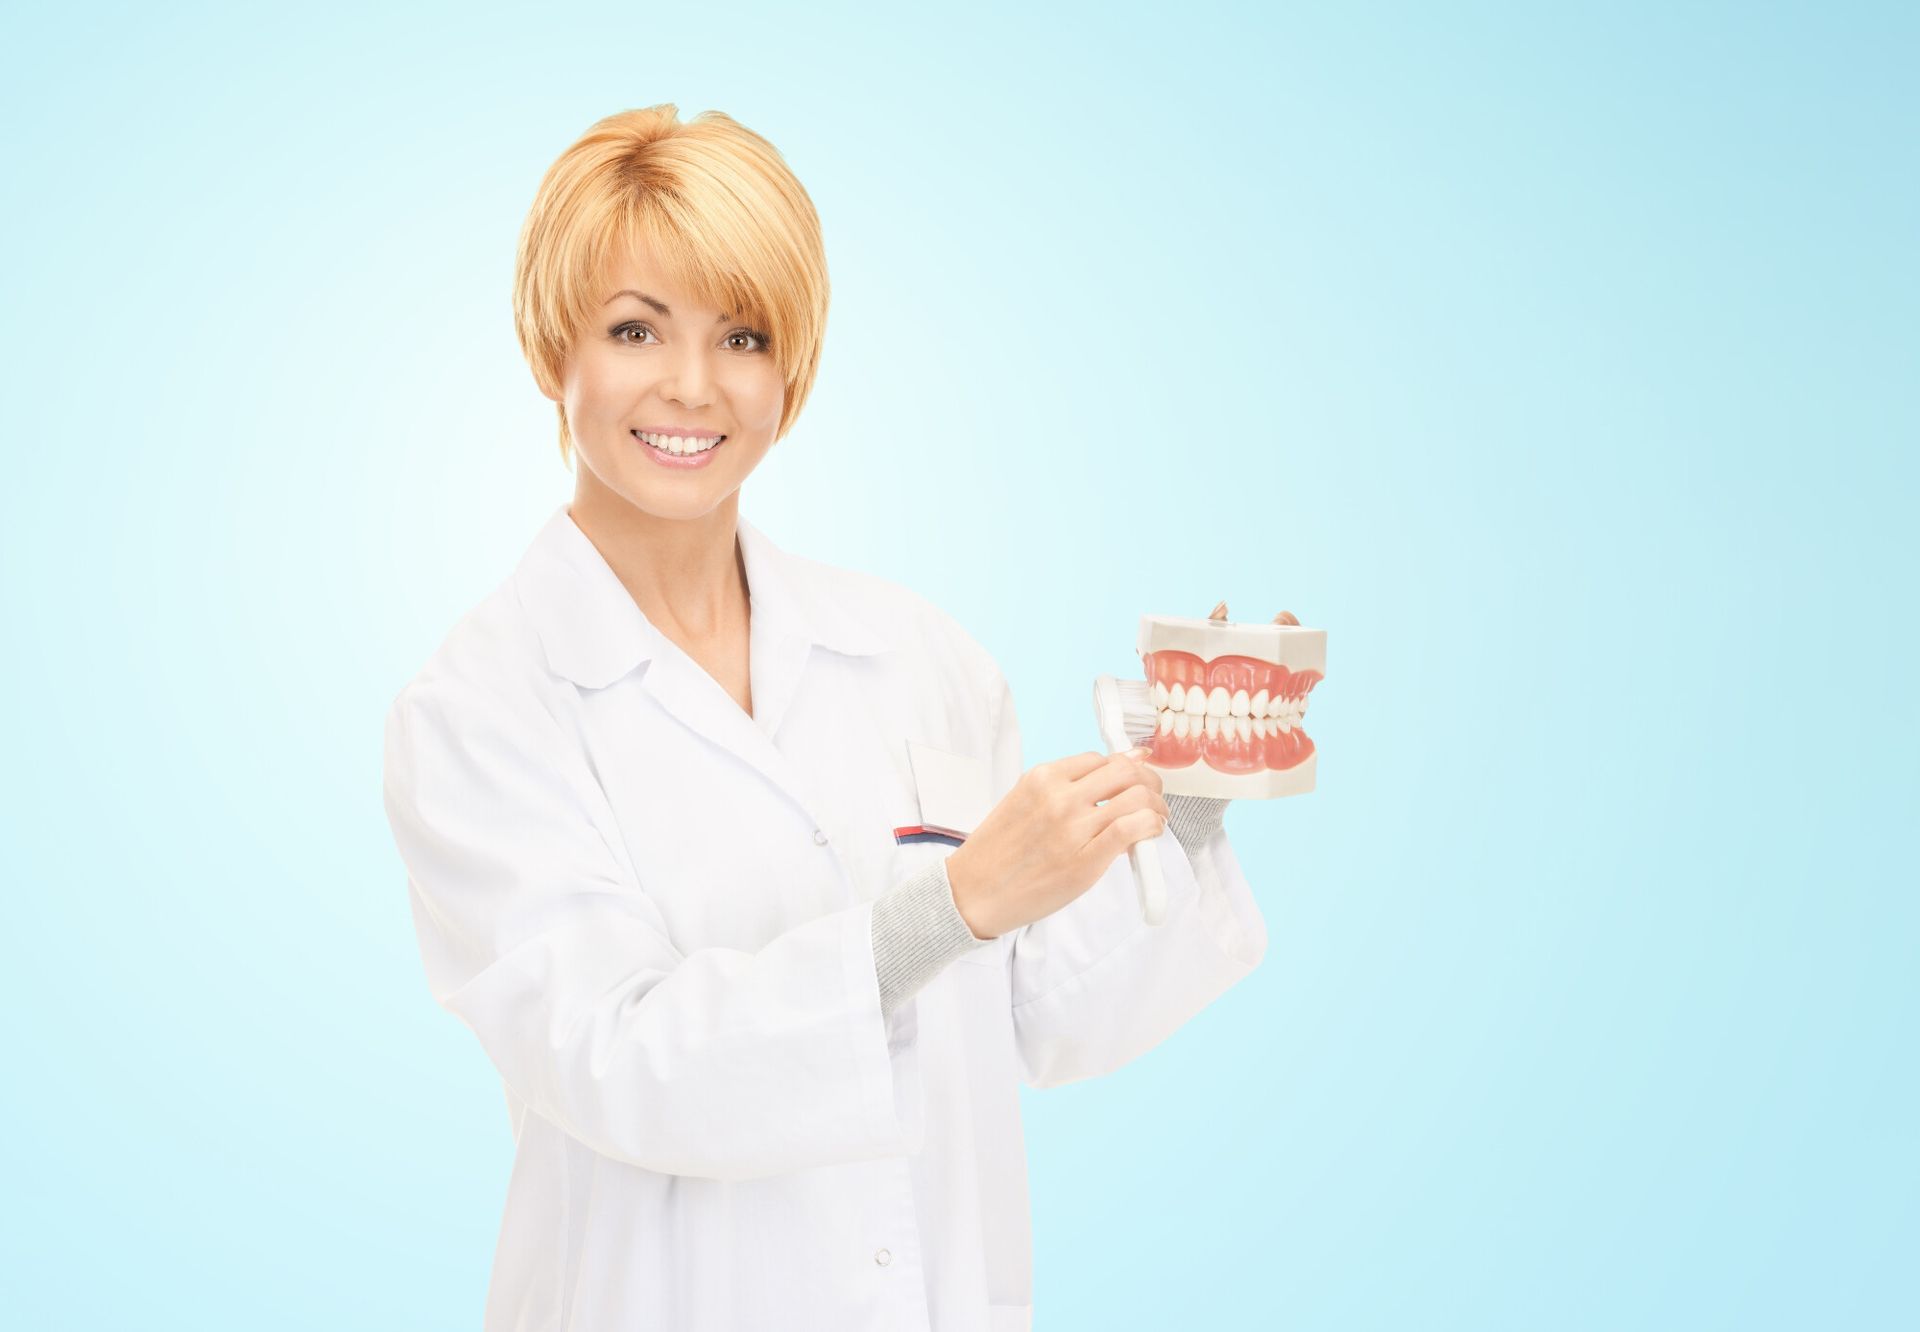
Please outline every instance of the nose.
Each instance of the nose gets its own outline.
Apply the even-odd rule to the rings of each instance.
[[[713,395],[714,377],[705,352],[696,346],[684,345],[670,357],[661,390],[664,397],[690,410],[702,409],[710,404]]]

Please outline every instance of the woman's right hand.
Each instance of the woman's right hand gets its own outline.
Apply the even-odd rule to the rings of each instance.
[[[1146,750],[1136,749],[1106,756],[1090,751],[1042,763],[1028,770],[947,859],[946,868],[956,906],[977,939],[994,937],[1056,912],[1090,888],[1124,849],[1160,835],[1168,816],[1159,774],[1141,762]]]

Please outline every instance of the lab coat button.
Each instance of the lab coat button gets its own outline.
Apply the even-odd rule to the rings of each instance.
[[[891,1255],[889,1250],[885,1248],[881,1248],[875,1254],[875,1261],[878,1265],[885,1266],[889,1264],[891,1260]]]
[[[816,828],[813,833],[813,838],[815,843],[822,846],[826,845],[829,839],[826,833],[822,829]]]

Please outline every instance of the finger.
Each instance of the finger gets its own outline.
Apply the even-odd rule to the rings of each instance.
[[[1094,751],[1086,751],[1082,753],[1062,757],[1037,766],[1056,777],[1072,782],[1101,767],[1106,763],[1108,756]]]
[[[1125,753],[1109,755],[1102,764],[1077,779],[1071,784],[1076,799],[1091,805],[1111,798],[1132,787],[1149,785],[1150,774],[1142,763]]]
[[[1163,789],[1163,777],[1144,760],[1134,760],[1135,773],[1134,784],[1157,794]]]
[[[1164,820],[1170,819],[1170,811],[1163,798],[1157,791],[1152,791],[1142,788],[1133,788],[1140,792],[1146,797],[1144,807],[1153,810]]]
[[[1135,786],[1122,791],[1102,805],[1095,808],[1093,812],[1101,826],[1141,814],[1147,814],[1164,820],[1168,815],[1159,797],[1143,787]]]
[[[1135,844],[1156,839],[1165,828],[1165,819],[1152,810],[1142,809],[1129,812],[1109,823],[1096,840],[1107,854],[1113,855]]]
[[[1139,835],[1132,837],[1132,841],[1149,841],[1157,838],[1167,829],[1167,817],[1162,813],[1144,810],[1131,817],[1139,819]]]
[[[1099,808],[1104,811],[1117,810],[1123,814],[1137,810],[1154,812],[1164,819],[1170,817],[1170,812],[1161,796],[1143,786],[1134,786],[1123,792]]]

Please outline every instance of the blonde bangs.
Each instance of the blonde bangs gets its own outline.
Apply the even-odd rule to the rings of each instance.
[[[521,232],[515,268],[514,303],[516,334],[541,390],[558,395],[569,350],[598,318],[618,268],[633,254],[649,254],[664,278],[699,302],[764,331],[787,390],[776,438],[784,437],[801,411],[817,376],[830,296],[820,224],[810,198],[771,143],[719,111],[707,111],[682,124],[673,103],[615,114],[598,122],[556,160],[543,180]],[[570,463],[571,445],[563,404],[557,402],[561,459]]]

